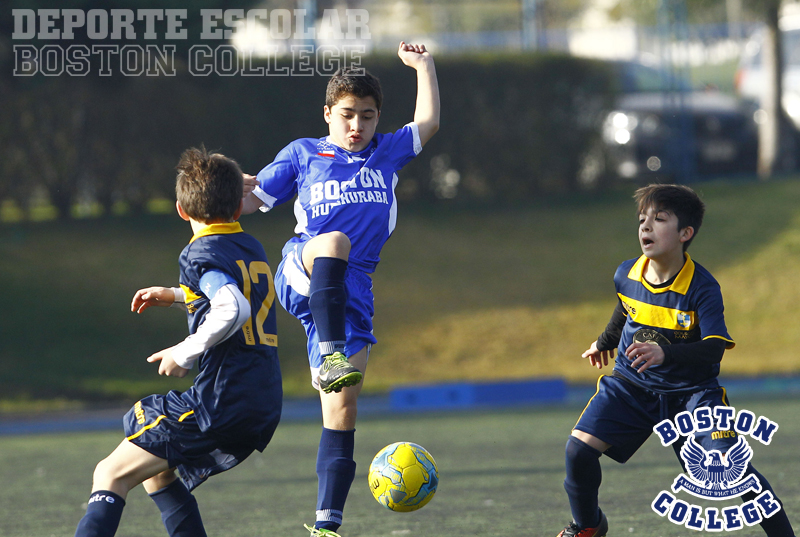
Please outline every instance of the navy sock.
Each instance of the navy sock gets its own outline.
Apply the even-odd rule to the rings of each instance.
[[[343,510],[349,490],[355,476],[356,464],[353,458],[354,448],[354,436],[355,430],[344,431],[327,429],[323,427],[317,459],[316,469],[319,480],[318,496],[315,527],[336,531],[342,523]]]
[[[749,465],[745,476],[754,475],[759,479],[762,487],[762,491],[769,490],[774,498],[781,506],[780,510],[768,518],[764,518],[760,524],[768,537],[794,537],[794,533],[790,522],[781,502],[777,497],[768,481],[751,465]],[[747,502],[753,500],[761,493],[749,491],[742,495],[742,501]]]
[[[77,526],[75,537],[113,537],[117,531],[126,501],[113,492],[100,490],[92,493],[88,502],[86,513]]]
[[[599,524],[601,515],[598,503],[599,488],[602,480],[601,466],[599,460],[602,453],[573,436],[570,436],[566,445],[566,478],[564,482],[564,487],[568,495],[573,518],[576,524],[582,528],[594,528]]]
[[[319,337],[319,345],[322,356],[326,356],[338,351],[343,352],[345,348],[346,337],[345,328],[345,315],[347,300],[347,294],[345,284],[345,274],[349,262],[338,258],[318,257],[314,261],[310,282],[309,306]]]
[[[160,510],[163,523],[170,537],[205,537],[206,535],[196,500],[180,479],[176,479],[173,483],[149,495]]]

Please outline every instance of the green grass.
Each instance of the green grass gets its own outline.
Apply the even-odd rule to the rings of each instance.
[[[366,419],[359,422],[356,451],[357,471],[346,509],[343,537],[384,537],[408,535],[429,537],[555,535],[569,520],[568,502],[563,489],[565,440],[581,408],[560,408],[418,415]],[[236,537],[305,535],[301,525],[313,519],[316,491],[315,460],[319,431],[318,423],[296,422],[282,424],[268,448],[227,473],[216,476],[195,491],[209,535]],[[7,437],[1,439],[0,535],[7,537],[64,537],[73,535],[89,493],[93,466],[113,449],[122,437],[115,433],[72,434]],[[601,505],[610,520],[612,535],[685,536],[691,532],[655,515],[649,506],[660,491],[667,490],[680,470],[671,448],[665,448],[653,437],[624,467],[604,457]],[[414,513],[391,513],[372,500],[367,485],[367,469],[373,455],[384,445],[401,440],[416,442],[431,450],[440,470],[440,487],[429,505]],[[780,427],[769,447],[751,440],[755,465],[770,481],[796,525],[800,519],[800,459],[796,454],[800,431],[796,418],[800,408],[799,399],[739,401],[731,394],[736,410],[746,409],[777,422]],[[118,537],[145,537],[165,535],[158,512],[140,486],[129,494]],[[740,537],[764,535],[757,527],[735,532]],[[678,497],[696,505],[703,502],[680,492]],[[726,506],[736,502],[712,502]]]
[[[613,272],[620,261],[639,255],[631,185],[602,195],[550,200],[511,209],[401,209],[396,233],[386,246],[373,282],[376,298],[375,333],[380,343],[373,349],[366,390],[384,390],[396,383],[447,381],[464,378],[493,379],[559,375],[574,381],[592,382],[597,373],[578,358],[606,324],[614,305]],[[192,234],[188,225],[174,215],[6,225],[0,227],[0,272],[4,281],[4,315],[0,330],[0,410],[70,406],[87,401],[130,402],[143,395],[184,387],[191,381],[160,378],[145,357],[182,339],[186,333],[186,319],[178,309],[149,310],[139,317],[129,311],[130,298],[139,287],[177,284],[177,256]],[[794,349],[800,345],[800,329],[793,320],[800,294],[792,268],[800,265],[799,179],[764,182],[710,182],[697,185],[708,205],[706,220],[689,252],[722,283],[728,327],[738,346],[724,358],[723,371],[728,374],[797,373],[800,369]],[[304,335],[297,321],[279,310],[279,343],[287,393],[310,395]],[[262,241],[274,268],[279,260],[281,246],[293,232],[292,208],[284,205],[275,214],[246,216],[242,221],[244,229]]]

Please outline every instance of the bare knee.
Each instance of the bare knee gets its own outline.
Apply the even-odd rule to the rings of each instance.
[[[302,251],[303,263],[309,275],[313,269],[313,261],[318,257],[332,257],[342,259],[346,261],[349,259],[349,255],[351,248],[351,243],[349,237],[345,234],[339,231],[334,231],[318,235],[309,240]]]

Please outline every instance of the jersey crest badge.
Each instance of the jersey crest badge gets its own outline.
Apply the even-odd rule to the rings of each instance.
[[[677,314],[677,321],[678,325],[684,328],[689,328],[691,325],[691,314],[687,313],[679,312]]]

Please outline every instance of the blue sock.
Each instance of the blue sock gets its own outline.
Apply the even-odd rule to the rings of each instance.
[[[762,491],[769,490],[775,499],[781,506],[780,510],[767,519],[765,516],[760,524],[768,537],[794,537],[794,533],[787,515],[782,504],[775,494],[770,484],[752,465],[749,464],[745,476],[754,475],[759,479],[762,487]],[[741,496],[744,502],[751,501],[757,497],[760,493],[756,493],[750,490]]]
[[[149,495],[160,510],[163,523],[170,537],[205,537],[206,535],[196,500],[180,479],[176,479],[173,483]]]
[[[310,282],[309,306],[319,337],[319,348],[322,356],[344,351],[346,339],[345,324],[345,315],[347,300],[347,294],[345,284],[345,274],[349,263],[342,259],[326,257],[318,257],[314,261]]]
[[[323,427],[318,454],[316,469],[319,480],[318,497],[315,527],[336,531],[342,523],[343,511],[348,492],[355,476],[356,464],[353,457],[354,449],[354,436],[355,430],[344,431],[327,429]]]
[[[566,478],[564,482],[564,487],[568,495],[573,518],[576,524],[582,528],[595,528],[599,524],[601,516],[598,501],[599,488],[602,480],[602,474],[599,459],[602,453],[573,436],[570,436],[566,446]]]
[[[86,513],[77,526],[75,537],[113,537],[117,530],[126,501],[112,491],[94,491],[90,497]]]

